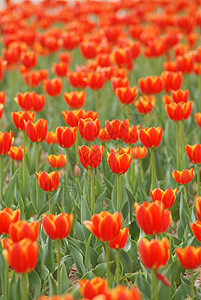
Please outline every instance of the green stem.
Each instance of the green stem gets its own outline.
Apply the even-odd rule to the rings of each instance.
[[[141,180],[143,184],[144,182],[144,176],[143,167],[142,158],[140,161],[140,166]]]
[[[91,205],[92,215],[94,215],[95,211],[95,200],[94,185],[94,178],[93,169],[90,169],[91,185]]]
[[[155,173],[154,158],[154,148],[151,148],[151,155],[152,169],[152,190],[155,189]]]
[[[3,155],[0,155],[0,159],[1,171],[1,200],[3,200],[3,180],[4,182],[3,177]]]
[[[8,291],[9,293],[8,286],[8,280],[9,282],[8,276],[9,272],[8,274],[9,270],[9,266],[7,262],[5,260],[5,299],[9,299],[8,296]]]
[[[110,267],[110,263],[109,265],[110,259],[109,244],[108,242],[105,243],[106,253],[106,276],[108,283],[108,287],[110,287],[109,282]]]
[[[150,299],[154,300],[158,300],[158,295],[157,282],[157,278],[156,271],[157,273],[156,269],[152,269],[152,298]]]
[[[39,144],[40,143],[36,142],[36,171],[38,174],[39,170]],[[36,183],[36,201],[37,211],[39,214],[39,185],[37,181]]]
[[[179,170],[179,124],[180,123],[176,122],[176,129],[177,143],[177,170]]]
[[[199,164],[197,164],[197,195],[199,198],[200,194],[200,175]]]
[[[120,140],[118,140],[118,153],[120,156]]]
[[[127,105],[127,117],[130,121],[130,107],[131,106]]]
[[[51,194],[49,191],[48,195],[49,205],[49,214],[52,214],[52,205],[51,198]]]
[[[117,174],[117,201],[119,205],[119,211],[121,211],[121,175],[119,174]]]
[[[121,284],[120,283],[120,258],[119,253],[120,255],[119,250],[117,247],[116,252],[116,257],[117,271],[117,285]]]
[[[186,203],[188,206],[188,202],[187,191],[187,186],[188,185],[184,184],[184,195]]]
[[[79,161],[78,158],[78,134],[75,141],[75,149],[76,159],[76,163],[77,165]]]
[[[55,129],[57,125],[57,101],[56,97],[53,98],[54,112],[54,116],[53,129]]]
[[[98,118],[99,116],[99,91],[97,88],[96,93],[96,111],[98,114]]]
[[[66,180],[67,186],[69,183],[69,171],[68,158],[68,148],[66,148]]]
[[[182,137],[182,158],[185,152],[185,140],[184,125],[184,121],[183,119],[181,123]]]
[[[194,300],[195,299],[194,286],[194,282],[193,269],[191,269],[191,299]]]
[[[61,289],[60,274],[60,240],[58,240],[56,241],[57,245],[57,262],[58,266],[57,271],[57,280],[58,284],[57,289],[57,294],[60,295],[61,293]]]
[[[25,273],[21,274],[21,300],[27,300],[27,275],[28,274]]]
[[[25,152],[26,146],[26,133],[27,132],[23,131],[23,149],[24,153],[23,160],[23,186],[24,198],[24,202],[26,199],[26,150]]]
[[[28,139],[28,157],[30,163],[31,161],[31,141],[32,140]]]

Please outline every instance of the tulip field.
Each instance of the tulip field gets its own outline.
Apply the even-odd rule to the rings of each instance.
[[[201,193],[200,189],[201,141],[201,0],[122,0],[112,1],[85,0],[81,1],[45,0],[36,3],[26,0],[16,4],[6,0],[4,9],[0,11],[0,247],[0,299],[9,300],[150,300],[170,300],[201,299]]]

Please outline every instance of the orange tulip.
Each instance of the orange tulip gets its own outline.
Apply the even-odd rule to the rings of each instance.
[[[33,142],[43,142],[46,138],[48,125],[47,120],[43,119],[39,119],[35,124],[30,120],[27,121],[25,128],[28,138]]]
[[[18,93],[16,98],[14,98],[14,99],[18,105],[19,105],[21,109],[25,110],[29,110],[29,111],[33,109],[33,95],[36,93],[32,92],[25,92],[24,94],[20,93]]]
[[[75,110],[71,111],[67,110],[66,111],[62,111],[62,115],[64,120],[68,126],[73,127],[77,127],[78,125],[79,120],[84,117],[84,115],[85,111],[83,110]]]
[[[84,58],[88,59],[92,59],[96,57],[97,52],[97,48],[96,44],[92,41],[88,40],[86,40],[81,43],[80,48],[81,52],[84,57]]]
[[[32,241],[31,239],[26,238],[17,243],[8,243],[7,242],[6,247],[3,251],[3,256],[6,261],[8,264],[15,272],[20,273],[25,273],[32,272],[36,265],[38,256],[38,245],[36,241]]]
[[[68,74],[68,78],[69,82],[74,88],[78,88],[82,89],[87,87],[88,83],[87,75],[86,73],[81,71],[76,71],[78,72],[69,72]]]
[[[70,53],[66,52],[60,52],[58,55],[59,60],[62,62],[67,64],[68,66],[70,62]]]
[[[51,297],[45,296],[41,296],[37,299],[40,300],[72,300],[74,299],[73,295],[69,294],[67,294],[64,296],[55,295]]]
[[[171,95],[172,97],[174,102],[178,103],[181,102],[185,102],[185,104],[188,100],[189,94],[189,90],[183,90],[179,89],[181,90],[173,91],[172,90]]]
[[[61,37],[62,38],[63,46],[64,48],[68,50],[72,50],[76,48],[79,44],[81,40],[81,36],[80,35],[75,33],[75,31],[69,31],[64,33],[63,33]]]
[[[43,81],[43,88],[45,92],[49,95],[53,97],[56,97],[60,95],[62,90],[62,80],[59,78],[53,78],[55,79],[50,80],[52,79],[47,79]]]
[[[44,94],[40,95],[39,95],[35,93],[34,92],[33,99],[33,111],[38,112],[42,111],[44,109],[45,103],[45,96]]]
[[[51,214],[47,216],[44,214],[43,213],[42,220],[42,225],[45,232],[49,237],[50,239],[55,240],[60,240],[65,238],[69,235],[71,228],[73,220],[73,214],[61,213],[55,216],[52,214]]]
[[[119,155],[118,150],[110,149],[111,153],[107,152],[107,159],[109,166],[113,173],[118,174],[123,174],[127,172],[131,162],[132,157],[131,154],[130,148],[120,148],[120,153]]]
[[[151,112],[155,105],[156,99],[154,95],[144,95],[140,96],[135,102],[134,105],[137,111],[141,114],[149,114],[147,113]]]
[[[173,190],[170,188],[169,188],[164,191],[158,188],[157,188],[152,191],[152,189],[150,189],[150,192],[152,199],[153,202],[159,200],[157,201],[161,201],[164,204],[165,208],[170,208],[173,204],[175,200],[177,192],[177,188],[174,190]]]
[[[21,55],[20,60],[21,58],[21,62],[26,68],[30,69],[35,67],[37,63],[37,56],[36,52],[32,51],[26,51],[28,52],[23,52]]]
[[[34,122],[35,118],[35,114],[34,112],[26,111],[20,111],[16,112],[12,112],[11,115],[12,119],[14,123],[14,124],[18,130],[23,131],[25,130],[25,126],[27,121],[29,120],[33,122]]]
[[[54,155],[53,154],[48,156],[47,157],[48,161],[51,167],[56,168],[61,168],[65,165],[66,161],[66,158],[64,154]]]
[[[144,78],[140,78],[138,81],[139,87],[142,94],[150,95],[154,94],[158,94],[162,91],[163,87],[163,84],[161,78],[156,76],[148,76]]]
[[[103,73],[99,72],[91,72],[87,74],[87,80],[89,87],[93,90],[97,90],[102,89],[103,85],[104,87],[105,79]]]
[[[102,128],[101,128],[99,132],[98,138],[103,142],[105,142],[111,139],[107,131],[106,127]]]
[[[176,248],[175,251],[181,265],[186,269],[194,269],[199,267],[201,263],[201,247],[196,248],[192,246],[188,246],[183,249],[181,248]]]
[[[114,240],[118,235],[122,225],[121,213],[117,212],[112,215],[110,212],[106,211],[102,211],[101,213],[93,215],[91,219],[91,221],[85,220],[87,221],[83,221],[83,223],[89,231],[91,231],[100,241],[109,242]]]
[[[96,277],[91,280],[89,280],[85,278],[79,281],[80,287],[80,292],[82,296],[83,297],[87,299],[93,299],[97,296],[99,295],[103,295],[107,290],[107,280],[99,277]]]
[[[137,126],[135,125],[130,128],[128,128],[128,134],[127,136],[123,138],[124,143],[129,144],[133,144],[137,142],[139,133],[140,125]]]
[[[115,90],[116,97],[117,96],[121,103],[129,105],[129,104],[134,103],[134,102],[136,99],[138,91],[137,92],[137,88],[136,86],[131,88],[127,87],[123,87],[117,88]]]
[[[58,187],[60,180],[60,172],[54,171],[48,174],[48,173],[42,171],[39,173],[35,172],[35,173],[38,183],[42,189],[43,191],[50,192],[55,191]]]
[[[194,176],[194,172],[193,168],[189,169],[191,170],[185,169],[181,171],[179,171],[175,170],[175,171],[171,173],[173,178],[174,178],[175,181],[179,184],[186,184],[192,181],[192,180]]]
[[[174,121],[179,121],[188,119],[192,111],[193,102],[191,101],[190,101],[186,103],[185,102],[181,102],[177,103],[173,102],[169,104],[166,104],[165,107],[166,113],[167,113],[169,118]]]
[[[196,213],[198,220],[200,220],[201,222],[201,197],[199,196],[198,198],[196,195],[195,202]]]
[[[192,72],[193,70],[193,58],[191,54],[187,53],[181,56],[177,56],[176,58],[176,62],[178,71],[180,71],[184,74],[188,74]]]
[[[201,144],[196,144],[198,145],[189,146],[191,145],[186,145],[185,148],[187,154],[191,162],[195,164],[200,164],[201,162]]]
[[[140,257],[140,258],[145,267],[149,269],[155,269],[164,268],[168,261],[170,256],[170,249],[169,242],[167,238],[163,238],[162,240],[151,239],[153,240],[149,241],[145,238],[144,238],[139,242],[138,249]]]
[[[3,132],[0,131],[0,155],[4,155],[8,154],[9,151],[11,147],[13,140],[13,133],[12,131],[3,133]]]
[[[12,146],[9,151],[8,154],[9,155],[11,159],[19,161],[23,159],[24,154],[24,150],[23,146],[20,146],[19,148],[15,146]]]
[[[111,299],[120,300],[124,299],[125,300],[141,300],[141,296],[140,291],[136,288],[138,287],[134,286],[128,289],[126,286],[120,285],[109,291],[109,295],[110,295],[107,299],[107,295],[105,299],[102,300],[107,300]],[[101,300],[100,298],[99,300]]]
[[[100,121],[101,120],[97,119],[95,121],[90,118],[85,118],[87,119],[80,119],[78,125],[79,130],[81,137],[84,141],[94,141],[98,136],[100,129]]]
[[[119,233],[118,235],[114,240],[109,243],[109,247],[113,249],[120,249],[124,248],[128,239],[129,233],[129,229],[126,227],[122,229],[121,228]]]
[[[163,203],[159,201],[156,201],[152,203],[147,202],[143,202],[140,206],[136,201],[134,204],[134,208],[136,215],[137,222],[139,226],[145,233],[150,235],[163,233],[166,232],[170,224],[172,218],[169,210],[165,209],[165,207]]]
[[[53,63],[52,66],[52,70],[55,75],[61,77],[65,77],[67,75],[68,69],[68,64],[64,62],[59,62],[57,63]]]
[[[5,91],[0,91],[0,103],[4,105],[6,100],[6,95]]]
[[[201,129],[201,113],[199,112],[195,114],[194,117],[197,124]]]
[[[116,63],[119,67],[125,67],[129,70],[131,70],[133,66],[132,57],[132,53],[130,48],[128,47],[124,47],[126,48],[119,48],[115,49],[113,55],[114,55],[114,59]]]
[[[2,210],[0,210],[0,234],[8,234],[9,232],[9,226],[13,223],[17,222],[20,216],[20,209],[18,209],[15,211],[14,211],[9,207]]]
[[[200,220],[196,220],[195,223],[191,223],[190,221],[190,226],[192,231],[198,241],[199,240],[201,243],[201,222]]]
[[[91,118],[94,122],[96,120],[98,116],[97,112],[90,110],[88,111],[84,112],[86,111],[84,111],[83,119]]]
[[[147,153],[148,152],[146,147],[145,146],[141,147],[139,146],[135,146],[137,147],[132,148],[132,153],[131,151],[133,159],[142,159],[146,157]]]
[[[170,72],[166,71],[162,73],[162,79],[165,91],[167,93],[171,92],[172,90],[176,90],[180,89],[180,88],[182,84],[182,73],[180,72]]]
[[[127,120],[124,120],[120,121],[116,119],[115,119],[111,121],[111,122],[107,120],[105,122],[105,126],[111,139],[116,140],[120,140],[128,136],[129,124]]]
[[[125,78],[117,77],[113,77],[111,82],[114,93],[115,92],[116,88],[124,87],[128,87],[129,86],[129,82],[128,78],[124,77]]]
[[[81,163],[84,168],[89,169],[97,168],[100,164],[104,150],[104,148],[103,146],[93,145],[89,147],[88,147],[85,145],[81,146],[79,146],[78,149],[79,158]]]
[[[69,128],[65,126],[61,127],[57,127],[56,131],[57,133],[57,137],[59,145],[64,148],[70,148],[74,145],[77,135],[77,127],[73,127]]]
[[[47,144],[57,144],[58,143],[57,132],[55,132],[49,131],[48,133],[47,131],[46,139],[45,140]]]
[[[31,239],[32,241],[36,241],[38,237],[39,234],[40,222],[34,221],[29,223],[23,220],[18,220],[17,222],[13,223],[9,226],[9,234],[10,238],[14,243],[19,242],[25,238]]]
[[[86,95],[85,91],[79,91],[81,92],[75,91],[68,93],[64,93],[64,98],[65,102],[69,105],[71,109],[78,109],[82,107],[83,107],[85,100]]]
[[[159,146],[161,141],[162,135],[162,131],[163,131],[162,127],[156,127],[158,128],[153,127],[149,128],[147,127],[144,129],[140,129],[139,136],[139,138],[143,145],[148,148],[154,148]]]
[[[48,75],[48,70],[42,69],[40,70],[35,70],[27,72],[23,75],[23,78],[26,84],[27,85],[33,88],[35,88],[39,86],[44,79],[47,79]]]

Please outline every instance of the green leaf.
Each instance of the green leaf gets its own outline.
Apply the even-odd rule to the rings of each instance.
[[[146,296],[147,299],[150,299],[151,291],[151,285],[148,281],[143,278],[141,273],[139,272],[137,277],[136,280],[136,284],[139,289],[144,296]]]
[[[92,234],[90,234],[90,235],[87,242],[86,246],[86,250],[84,263],[87,270],[91,269],[90,268],[90,245]]]
[[[41,287],[41,280],[39,276],[35,270],[32,271],[32,272],[28,274],[29,283],[29,287],[31,295],[33,295],[33,298],[31,299],[37,300],[39,296]]]
[[[53,273],[54,269],[54,262],[53,247],[53,243],[54,243],[48,236],[46,242],[46,243],[44,247],[43,256],[44,254],[43,259],[44,263],[50,272]]]
[[[49,295],[50,297],[57,294],[57,284],[52,275],[53,274],[49,274],[48,278],[49,286]]]
[[[81,254],[69,240],[69,244],[68,246],[74,258],[74,259],[78,272],[83,274],[87,271],[83,263],[83,256]]]
[[[62,263],[60,275],[61,281],[61,293],[63,294],[69,287],[68,275],[66,269],[65,265],[63,264]]]

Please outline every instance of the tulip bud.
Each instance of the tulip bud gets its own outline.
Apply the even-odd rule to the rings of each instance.
[[[79,167],[78,164],[76,164],[74,170],[74,175],[76,176],[80,176],[81,172]]]

